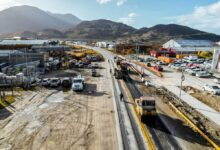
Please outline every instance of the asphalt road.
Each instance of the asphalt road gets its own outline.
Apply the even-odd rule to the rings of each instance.
[[[168,106],[168,105],[164,103],[160,97],[156,95],[153,90],[144,86],[136,76],[135,80],[132,76],[132,79],[128,80],[126,82],[133,96],[133,98],[138,98],[143,95],[151,95],[155,97],[157,108],[157,113],[158,113],[156,118],[155,121],[152,121],[151,118],[148,119],[144,122],[154,141],[157,148],[160,149],[168,150],[175,149],[185,149],[189,150],[192,149],[192,150],[196,149],[200,150],[211,149],[210,145],[199,135],[195,132],[180,119],[178,117]]]

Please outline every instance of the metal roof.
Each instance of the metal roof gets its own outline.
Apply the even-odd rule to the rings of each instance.
[[[0,57],[3,56],[8,56],[12,54],[17,54],[15,53],[19,54],[23,53],[23,52],[16,50],[0,50]]]
[[[213,47],[214,46],[214,42],[212,42],[208,40],[187,40],[180,39],[176,40],[173,41],[175,41],[182,47]]]
[[[64,51],[62,50],[66,51],[71,49],[70,48],[69,46],[57,45],[49,45],[45,46],[32,46],[33,51],[34,50],[45,51],[55,50],[60,51]]]
[[[175,48],[176,51],[210,51],[214,50],[215,47],[182,47],[178,48]]]
[[[1,42],[0,40],[0,45],[42,45],[49,42],[48,40],[2,40]]]

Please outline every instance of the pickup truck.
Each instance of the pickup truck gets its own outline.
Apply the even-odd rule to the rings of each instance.
[[[84,82],[84,78],[80,75],[81,76],[77,76],[77,77],[73,79],[72,88],[73,91],[83,91],[85,83]]]

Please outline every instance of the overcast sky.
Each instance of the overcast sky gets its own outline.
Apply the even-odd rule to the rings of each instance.
[[[198,29],[206,31],[220,34],[220,0],[0,0],[0,10],[13,6],[20,5],[27,5],[36,6],[41,9],[53,12],[60,13],[71,13],[83,20],[106,19],[121,22],[133,26],[137,28],[145,27],[149,27],[158,24],[166,24],[175,23],[192,27]]]

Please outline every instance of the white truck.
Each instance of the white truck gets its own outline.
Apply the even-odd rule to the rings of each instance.
[[[84,78],[80,75],[78,76],[73,79],[72,88],[73,91],[83,91],[85,83],[84,80]]]

